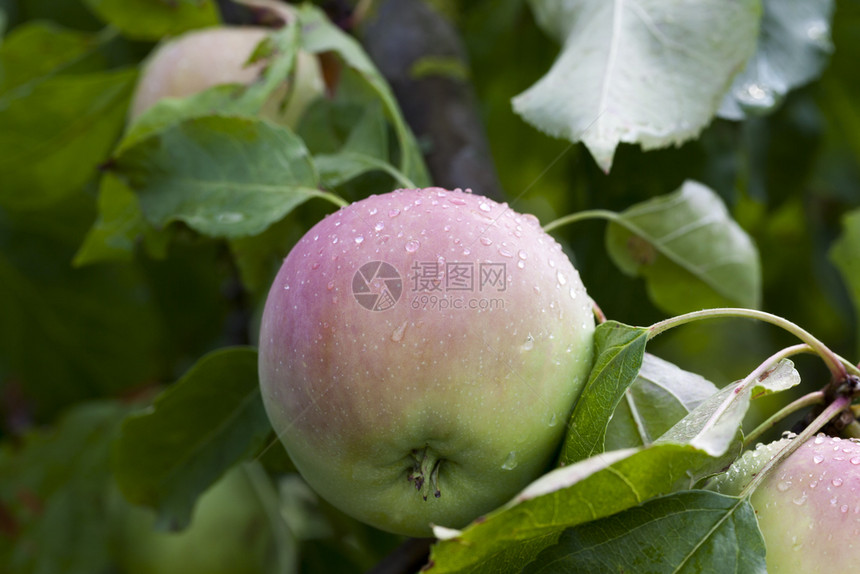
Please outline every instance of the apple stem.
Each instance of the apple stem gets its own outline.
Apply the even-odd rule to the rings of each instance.
[[[743,498],[751,494],[764,479],[769,475],[770,471],[806,442],[823,427],[834,418],[850,406],[852,398],[847,395],[840,395],[831,403],[804,429],[793,438],[773,457],[766,463],[750,482],[744,487],[739,496]]]
[[[602,310],[592,298],[592,311],[596,321],[599,324],[605,323],[607,320],[606,316]]]
[[[613,221],[619,220],[619,215],[613,211],[597,209],[599,210],[589,210],[573,213],[555,220],[543,226],[543,231],[548,233],[556,228],[583,220],[592,219],[603,219]]]
[[[781,317],[760,310],[741,308],[715,308],[688,313],[658,322],[649,327],[649,340],[674,327],[702,319],[736,317],[749,318],[763,321],[779,327],[794,335],[814,350],[826,364],[834,380],[840,382],[845,381],[849,372],[855,375],[860,375],[860,370],[842,359],[811,334],[794,323]]]

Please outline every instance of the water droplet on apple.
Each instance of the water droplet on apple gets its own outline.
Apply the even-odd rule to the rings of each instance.
[[[400,213],[401,212],[399,208],[393,208],[389,210],[388,214],[390,218],[392,218],[397,217]]]
[[[481,237],[480,239],[480,243],[485,246],[489,246],[493,243],[491,239],[487,237]]]
[[[410,253],[413,253],[417,251],[420,245],[418,241],[413,239],[408,241],[407,241],[405,245],[405,250]]]
[[[560,271],[558,271],[557,274],[557,279],[559,284],[564,286],[567,282],[567,280],[564,274]]]
[[[824,459],[825,458],[821,455],[816,454],[813,458],[813,462],[816,464],[820,464]]]
[[[843,484],[843,480],[842,479],[837,477],[838,478],[834,478],[831,482],[834,487],[838,487],[842,485]]]
[[[361,235],[359,235],[355,237],[354,240],[356,244],[360,244],[364,241],[364,237]]]
[[[534,337],[530,334],[529,333],[525,341],[521,346],[521,350],[524,351],[529,351],[533,349],[534,347],[534,341],[535,343]]]
[[[391,340],[395,342],[400,342],[403,338],[408,322],[409,321],[404,321],[401,325],[394,330],[391,336]]]
[[[502,466],[502,469],[507,470],[512,470],[517,467],[518,463],[516,456],[516,451],[511,451]]]

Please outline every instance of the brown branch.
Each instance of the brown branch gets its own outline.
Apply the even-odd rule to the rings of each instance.
[[[367,574],[407,574],[417,572],[427,563],[430,547],[436,540],[432,538],[410,538],[396,549],[384,559],[367,572]]]
[[[360,34],[364,46],[392,87],[408,123],[425,149],[425,159],[435,184],[447,188],[470,188],[475,192],[498,200],[502,199],[503,193],[494,167],[484,129],[479,117],[476,97],[468,78],[457,71],[468,72],[465,50],[455,27],[440,14],[420,0],[382,0],[361,27]]]

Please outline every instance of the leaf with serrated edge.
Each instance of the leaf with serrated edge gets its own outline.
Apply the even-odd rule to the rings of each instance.
[[[698,374],[686,371],[671,363],[646,352],[637,378],[625,393],[624,398],[616,408],[608,425],[604,447],[609,450],[639,446],[652,442],[718,390],[715,385]]]
[[[532,0],[531,4],[537,20],[547,32],[563,44],[562,51],[548,73],[513,101],[515,111],[530,123],[551,135],[585,143],[601,169],[609,171],[617,145],[622,142],[639,144],[645,149],[667,147],[693,138],[710,122],[734,76],[755,50],[761,9],[759,0],[740,0],[728,3],[722,0],[704,0],[692,3],[679,0],[641,0],[637,2],[571,0]]]
[[[237,347],[215,351],[204,357],[181,379],[156,398],[152,408],[126,418],[114,448],[113,466],[118,485],[127,499],[135,504],[150,506],[158,512],[160,526],[182,527],[189,522],[195,499],[231,466],[259,448],[271,430],[261,399],[257,377],[257,356],[255,348]]]
[[[587,382],[575,405],[568,427],[563,447],[561,459],[565,464],[585,459],[604,450],[604,439],[608,423],[614,410],[629,386],[635,380],[641,364],[647,340],[648,330],[644,328],[632,327],[609,320],[597,327],[594,337],[595,349],[595,361]]]
[[[685,491],[658,498],[618,514],[566,530],[555,545],[546,549],[524,570],[524,574],[540,574],[552,572],[586,572],[590,573],[645,572],[657,574],[697,574],[703,572],[765,572],[765,545],[752,507],[748,499],[740,499],[705,491]]]
[[[693,181],[686,181],[679,190],[635,205],[621,213],[609,223],[606,236],[607,251],[614,262],[627,274],[645,276],[650,298],[661,308],[670,313],[679,314],[704,308],[735,306],[754,308],[760,304],[761,272],[758,251],[751,238],[730,216],[722,200],[708,187]]]
[[[432,549],[431,558],[434,573],[494,572],[501,574],[518,572],[542,550],[556,541],[563,529],[611,515],[639,504],[652,497],[671,492],[676,484],[684,480],[691,469],[696,469],[711,459],[706,454],[688,445],[655,444],[647,447],[608,452],[553,471],[538,479],[507,505],[477,520],[452,538],[438,542]]]
[[[212,236],[233,238],[258,234],[309,198],[325,195],[316,188],[318,176],[308,151],[300,138],[285,128],[257,119],[233,117],[207,116],[183,121],[148,137],[121,152],[112,163],[112,170],[137,192],[142,211],[152,225],[162,227],[173,221],[182,221],[201,233]]]

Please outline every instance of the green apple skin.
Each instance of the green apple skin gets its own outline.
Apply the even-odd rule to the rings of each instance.
[[[113,503],[113,550],[119,570],[125,574],[262,574],[271,570],[275,549],[274,540],[265,510],[244,468],[236,467],[230,471],[199,498],[189,527],[179,532],[165,532],[154,529],[155,514],[149,509],[128,505],[117,491]]]
[[[221,84],[249,84],[257,79],[265,62],[246,65],[255,48],[272,30],[267,28],[246,26],[242,27],[217,27],[191,31],[171,39],[158,46],[147,60],[133,97],[128,116],[133,120],[163,98],[184,98]],[[286,105],[280,105],[289,92],[286,82],[273,92],[261,110],[261,116],[282,125],[294,127],[308,105],[323,94],[324,88],[321,69],[316,57],[306,52],[298,52],[295,75],[296,85]]]
[[[767,549],[766,561],[768,574],[831,572],[852,572],[860,563],[860,442],[820,434],[799,447],[772,472],[753,492],[751,499]],[[738,494],[760,468],[783,448],[789,439],[783,439],[746,453],[716,484],[716,490],[728,494]]]
[[[271,422],[294,462],[309,484],[333,505],[356,518],[386,531],[413,536],[429,536],[434,525],[458,528],[506,502],[550,466],[565,432],[567,419],[591,368],[594,324],[591,302],[575,269],[558,244],[540,228],[537,219],[471,193],[431,188],[420,190],[401,190],[361,200],[325,218],[309,231],[289,253],[271,287],[262,318],[259,347],[259,372],[263,399]],[[402,296],[393,307],[378,312],[364,308],[353,294],[353,280],[360,267],[373,260],[391,264],[402,278]],[[452,275],[457,267],[475,270],[472,290],[446,289],[448,263]],[[479,266],[504,265],[504,284],[479,286]],[[419,289],[415,276],[428,273],[441,285],[436,292]]]

